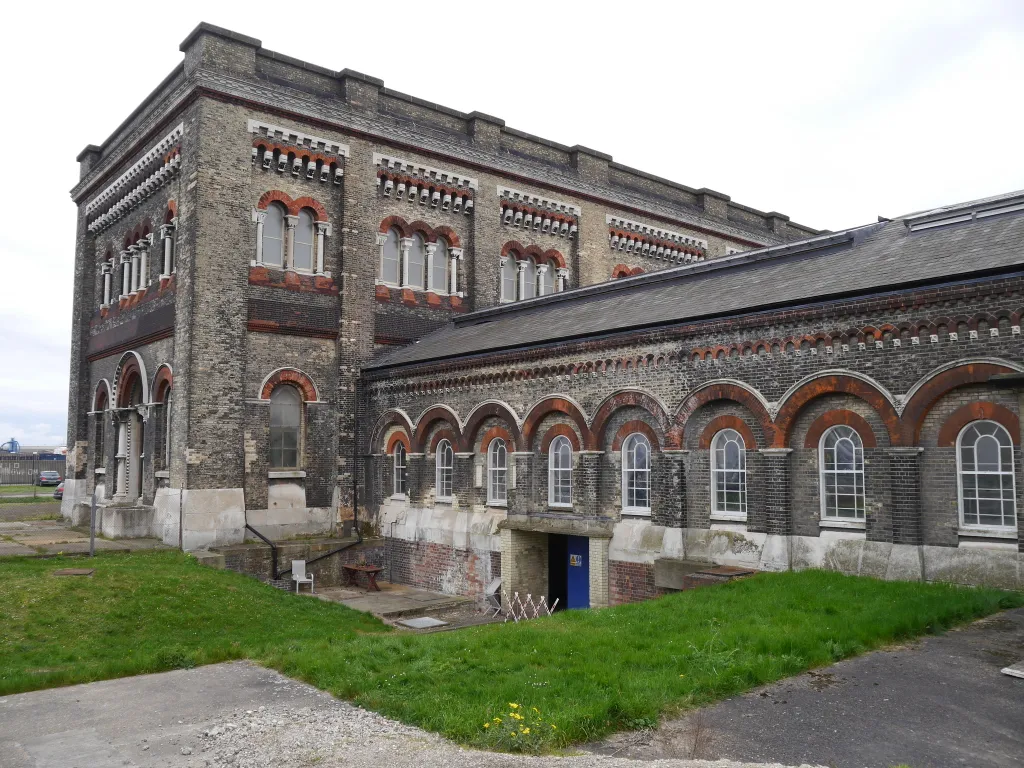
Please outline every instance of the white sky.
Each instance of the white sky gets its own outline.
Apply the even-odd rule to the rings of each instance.
[[[928,207],[1024,188],[1024,2],[762,2],[562,2],[551,4],[402,2],[309,4],[200,2],[16,4],[5,13],[7,35],[0,51],[6,120],[0,191],[0,443],[13,435],[25,444],[64,445],[75,217],[68,191],[78,180],[77,153],[88,143],[100,144],[180,60],[179,44],[200,19],[258,38],[267,48],[333,69],[351,68],[383,79],[386,86],[466,112],[477,110],[503,118],[509,126],[569,145],[581,144],[610,154],[619,162],[695,187],[707,186],[755,208],[780,211],[811,227],[837,229]]]

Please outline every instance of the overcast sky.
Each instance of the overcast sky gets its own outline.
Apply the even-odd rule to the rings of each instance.
[[[13,436],[25,444],[65,444],[75,212],[67,191],[78,181],[77,153],[88,143],[100,143],[180,60],[179,43],[201,19],[258,38],[266,48],[336,70],[347,67],[381,78],[388,87],[467,112],[477,110],[502,118],[511,126],[567,145],[580,144],[611,154],[617,161],[693,187],[710,187],[758,209],[780,211],[811,227],[837,229],[919,209],[1024,188],[1024,2],[762,2],[560,2],[551,4],[399,2],[305,4],[191,2],[161,3],[16,4],[5,13],[8,34],[0,51],[5,106],[0,245],[0,443]]]

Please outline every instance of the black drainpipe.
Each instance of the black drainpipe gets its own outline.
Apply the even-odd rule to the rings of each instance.
[[[278,549],[275,543],[270,540],[257,530],[246,522],[245,528],[253,533],[266,544],[270,546],[272,554],[272,576],[273,580],[278,580],[282,574],[278,572]]]

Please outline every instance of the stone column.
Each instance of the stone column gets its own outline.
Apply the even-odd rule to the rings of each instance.
[[[252,266],[261,266],[263,263],[263,238],[265,223],[267,212],[264,210],[257,210],[252,214],[257,226],[256,231],[256,255]]]
[[[126,500],[128,491],[128,469],[127,465],[128,455],[128,426],[126,415],[122,412],[117,412],[116,416],[117,422],[117,436],[116,467],[115,500]]]
[[[556,291],[561,292],[565,290],[569,271],[567,268],[558,268],[556,271]]]
[[[526,280],[525,273],[528,265],[526,261],[518,261],[517,264],[518,273],[517,277],[518,293],[517,299],[521,300],[525,298],[525,290]]]
[[[112,262],[106,262],[101,266],[101,270],[103,289],[103,295],[101,307],[106,308],[110,305],[111,293],[111,280]]]
[[[327,222],[316,222],[317,234],[317,244],[315,270],[315,274],[324,274],[324,264],[325,240],[329,233],[329,226]]]
[[[131,292],[131,270],[130,266],[131,260],[131,255],[127,250],[120,253],[120,258],[122,282],[120,298],[127,297]]]
[[[892,540],[894,544],[923,545],[922,524],[920,502],[920,458],[923,448],[917,447],[891,447],[884,449],[889,459],[891,497],[892,501]]]
[[[452,248],[450,251],[450,272],[449,276],[450,284],[450,293],[453,295],[458,295],[458,281],[457,277],[458,271],[458,264],[463,258],[463,248]]]
[[[154,235],[151,233],[140,241],[139,274],[139,290],[144,290],[150,285],[148,256],[154,240]]]
[[[294,270],[294,234],[298,219],[297,216],[289,215],[285,217],[285,261],[284,268],[287,270]]]
[[[170,224],[161,225],[160,233],[163,249],[163,257],[160,279],[168,278],[173,270],[173,237],[174,227]],[[261,255],[262,246],[261,225],[258,226],[257,247],[258,260]]]
[[[610,538],[592,536],[588,539],[589,549],[589,588],[590,608],[608,607],[609,603],[609,558]]]
[[[545,281],[544,276],[549,268],[548,264],[540,264],[537,266],[538,284],[538,295],[544,295],[541,291],[545,285]]]
[[[408,261],[409,253],[412,243],[412,238],[401,238],[400,243],[401,262],[402,261],[400,273],[402,286],[407,286],[409,283],[409,268]]]
[[[427,275],[426,286],[427,290],[436,291],[440,290],[442,293],[445,289],[445,286],[436,286],[434,283],[434,263],[437,247],[436,243],[426,243],[426,263]]]
[[[139,290],[139,279],[140,275],[139,268],[139,263],[140,245],[137,243],[129,247],[130,259],[130,272],[129,293],[133,294]]]

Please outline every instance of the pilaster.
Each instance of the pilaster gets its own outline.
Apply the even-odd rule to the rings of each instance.
[[[924,448],[916,447],[891,447],[884,450],[889,459],[890,484],[892,504],[892,540],[894,544],[923,545],[920,499],[920,459]]]
[[[766,525],[766,534],[771,535],[789,536],[792,531],[792,515],[790,489],[791,459],[792,448],[768,448],[759,450],[763,457],[764,468],[763,473],[763,488]]]

